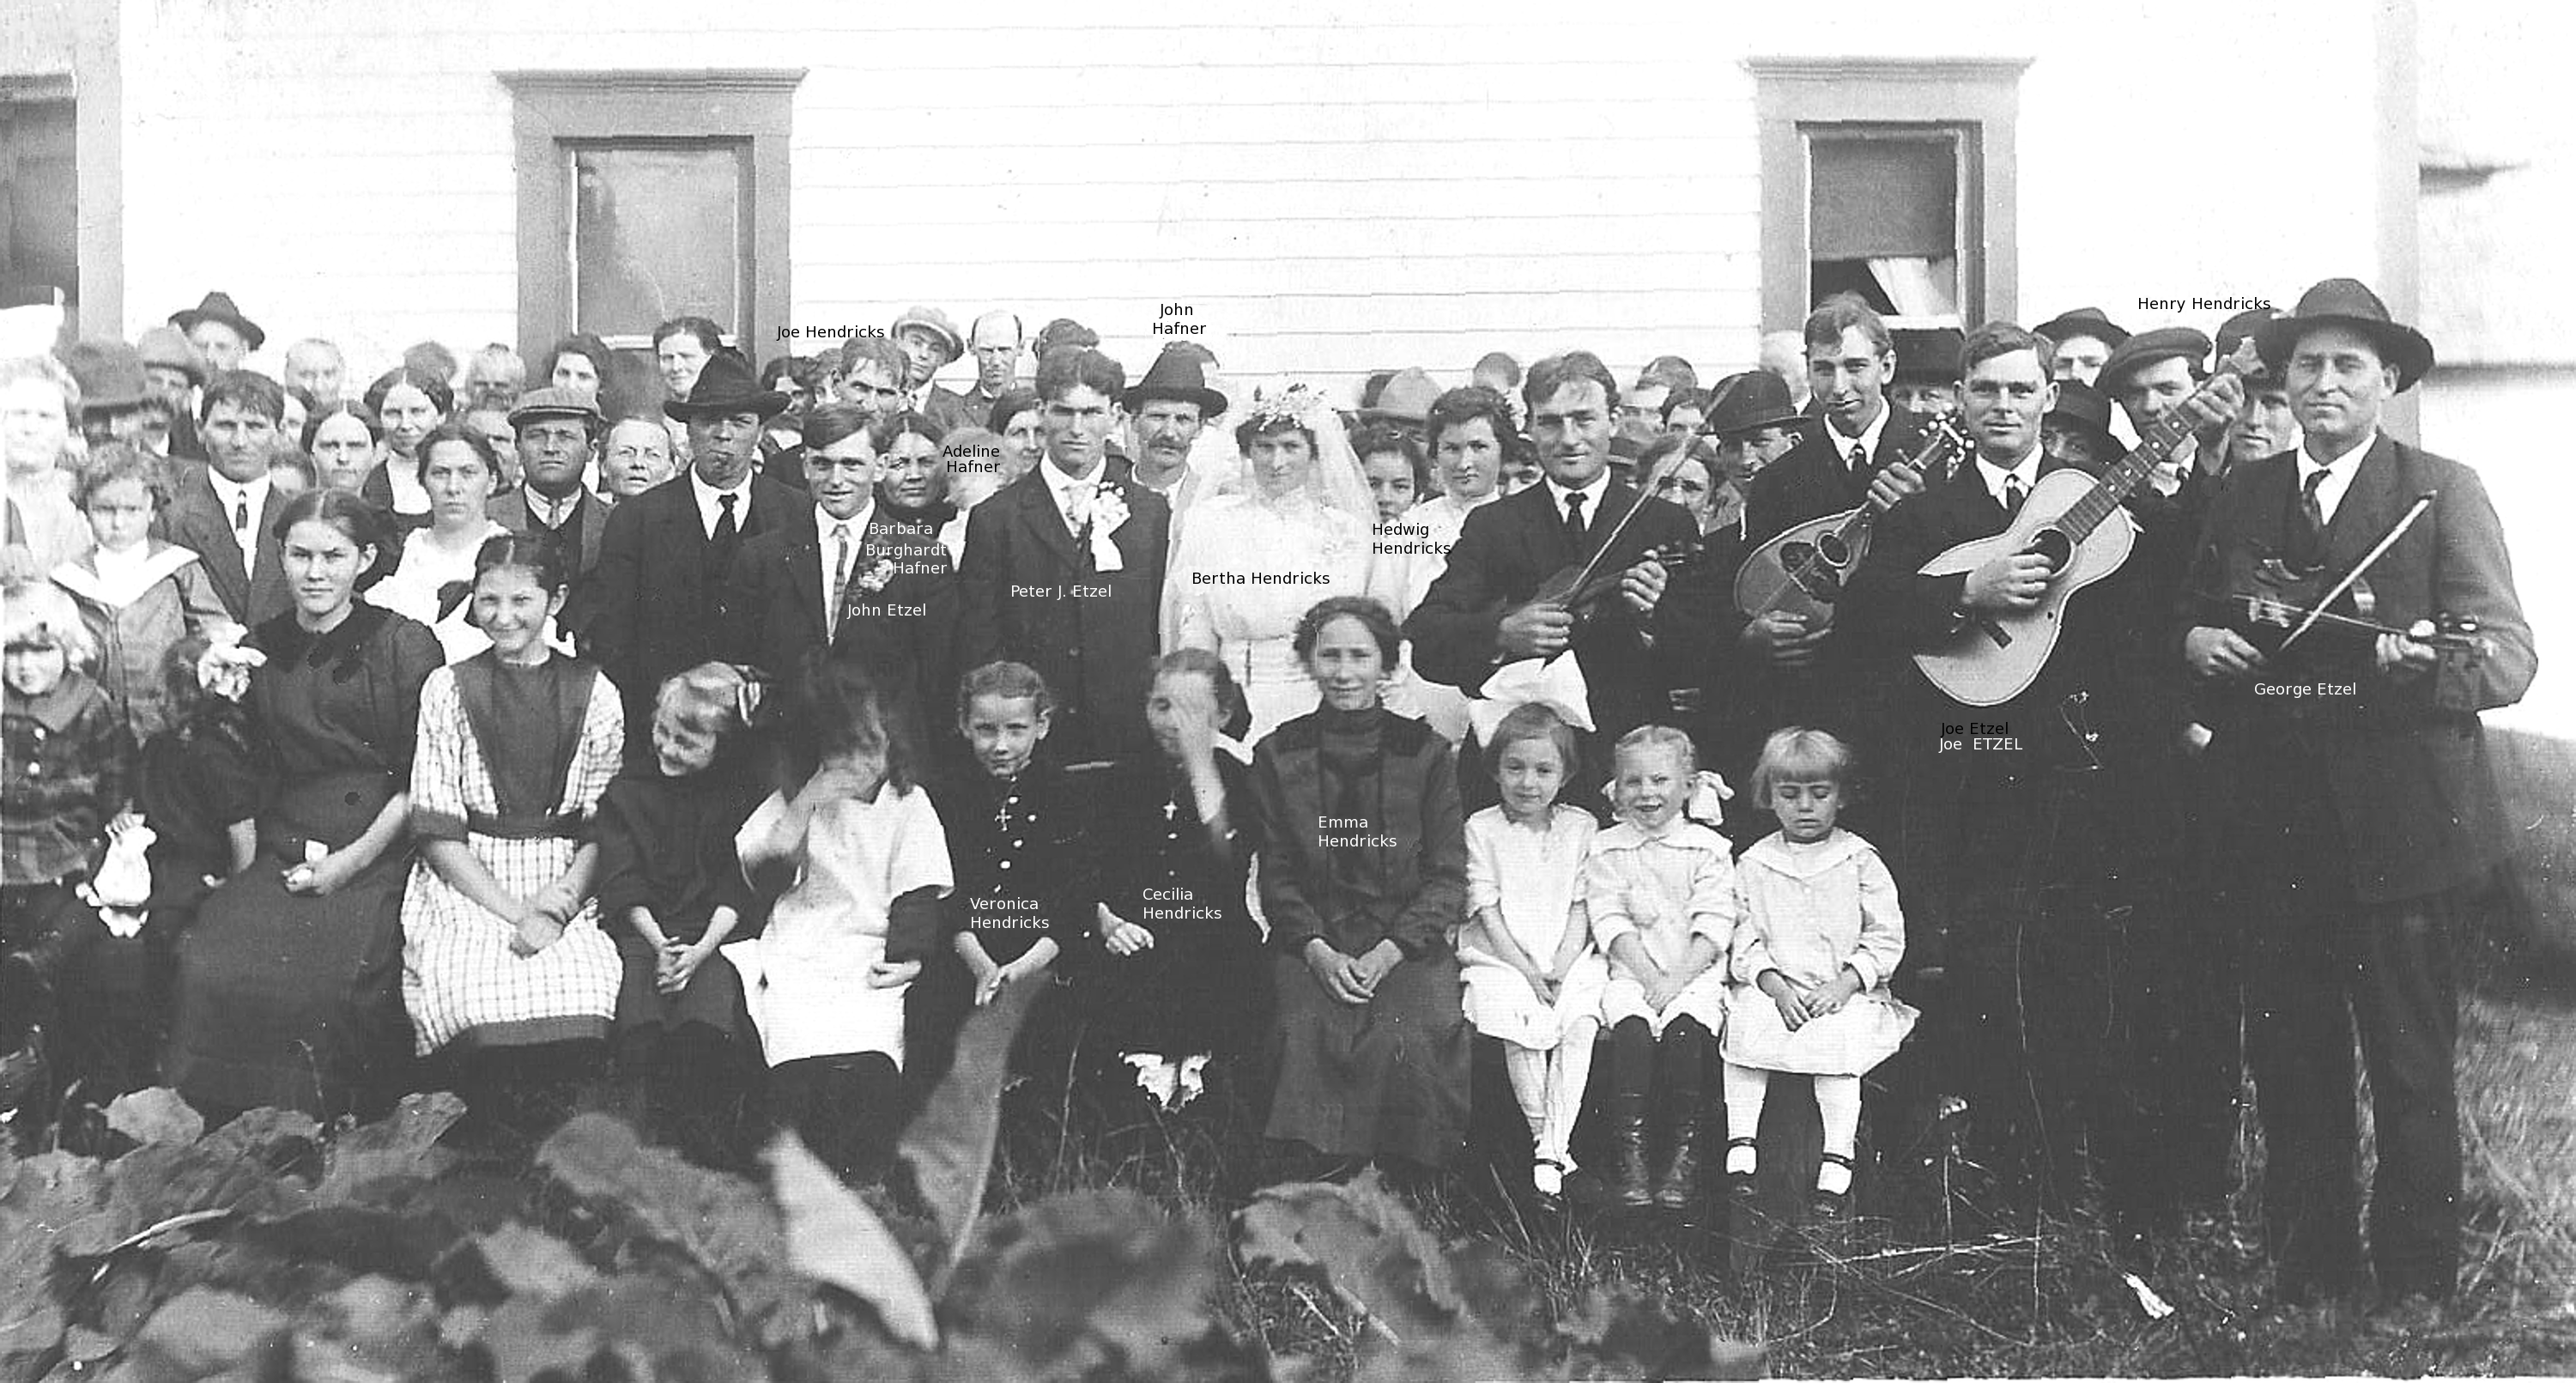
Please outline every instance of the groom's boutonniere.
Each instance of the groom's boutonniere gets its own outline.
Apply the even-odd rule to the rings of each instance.
[[[890,558],[879,558],[873,563],[854,573],[851,580],[856,590],[867,595],[879,594],[889,585],[897,573],[896,565]]]

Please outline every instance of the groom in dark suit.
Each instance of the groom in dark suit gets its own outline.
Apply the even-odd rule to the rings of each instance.
[[[1664,714],[1668,688],[1699,685],[1711,650],[1711,625],[1704,603],[1666,600],[1668,573],[1648,550],[1697,539],[1697,526],[1681,507],[1640,493],[1607,472],[1618,396],[1614,375],[1590,352],[1576,352],[1540,361],[1528,374],[1523,394],[1546,481],[1470,513],[1441,575],[1405,624],[1418,672],[1428,679],[1477,694],[1496,670],[1524,659],[1550,659],[1570,648],[1585,680],[1595,733],[1584,737],[1584,773],[1568,786],[1574,800],[1599,810],[1598,787],[1608,779],[1610,746],[1621,733]],[[1534,597],[1555,572],[1600,553],[1616,531],[1616,541],[1594,568],[1617,579],[1616,588],[1582,613]],[[1462,771],[1461,783],[1491,802],[1495,791],[1489,775]]]
[[[1042,361],[1036,378],[1047,439],[1047,460],[970,511],[959,581],[963,596],[962,669],[1001,659],[1023,662],[1042,674],[1055,697],[1050,743],[1066,763],[1082,763],[1148,750],[1144,705],[1157,645],[1171,511],[1161,494],[1105,473],[1107,444],[1126,377],[1118,361],[1088,348],[1056,350]]]
[[[593,581],[596,598],[588,648],[621,689],[627,709],[629,749],[649,753],[651,711],[660,681],[712,657],[721,645],[722,581],[745,541],[810,509],[806,496],[754,474],[766,421],[787,407],[785,394],[760,389],[750,367],[730,353],[717,353],[702,369],[687,398],[664,403],[667,415],[688,425],[693,461],[689,471],[609,510]]]

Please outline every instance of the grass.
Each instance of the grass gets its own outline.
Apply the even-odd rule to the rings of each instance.
[[[1775,1374],[1815,1377],[2574,1374],[2576,1365],[2576,967],[2525,941],[2482,942],[2465,961],[2459,1072],[2466,1167],[2464,1269],[2459,1298],[2440,1312],[2398,1318],[2343,1303],[2288,1311],[2269,1305],[2250,1178],[2262,1152],[2251,1119],[2241,1159],[2246,1175],[2226,1212],[2198,1218],[2183,1242],[2168,1246],[2150,1280],[2174,1312],[2151,1320],[2112,1262],[2107,1236],[2092,1222],[1980,1206],[1987,1229],[1947,1243],[1920,1227],[1869,1224],[1848,1262],[1784,1263],[1740,1276],[1727,1272],[1724,1240],[1708,1230],[1541,1215],[1502,1193],[1490,1171],[1464,1171],[1407,1188],[1424,1220],[1448,1237],[1477,1236],[1501,1247],[1561,1310],[1597,1286],[1627,1285],[1655,1293],[1723,1336],[1763,1343]],[[1241,1129],[1204,1117],[1157,1120],[1133,1110],[1101,1139],[1064,1133],[1091,1120],[1062,1105],[1013,1111],[996,1195],[1007,1205],[1079,1186],[1133,1185],[1180,1211],[1220,1224],[1249,1185],[1258,1150]],[[1321,1360],[1321,1377],[1345,1377],[1363,1349],[1365,1326],[1326,1292],[1238,1269],[1228,1274],[1218,1307],[1234,1329],[1278,1355]]]

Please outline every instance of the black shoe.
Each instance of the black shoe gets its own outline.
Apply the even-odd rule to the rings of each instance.
[[[1655,1181],[1652,1198],[1658,1207],[1667,1211],[1680,1212],[1688,1210],[1695,1202],[1698,1176],[1698,1157],[1697,1142],[1702,1121],[1695,1111],[1686,1109],[1677,1114],[1672,1132],[1672,1144]]]
[[[1644,1101],[1641,1096],[1619,1095],[1610,1099],[1610,1162],[1605,1175],[1611,1205],[1633,1209],[1651,1206],[1653,1198],[1648,1182]]]

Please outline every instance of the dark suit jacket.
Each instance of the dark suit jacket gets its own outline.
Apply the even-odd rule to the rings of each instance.
[[[203,466],[189,467],[171,502],[156,518],[157,536],[197,552],[216,596],[232,620],[252,628],[289,610],[292,601],[280,563],[280,545],[271,528],[287,501],[272,486],[255,521],[257,546],[253,569],[246,572],[232,529],[231,516],[225,512]]]
[[[2221,769],[2289,734],[2308,743],[2343,829],[2355,890],[2366,903],[2427,896],[2479,879],[2509,845],[2476,713],[2519,701],[2537,669],[2535,645],[2516,593],[2500,522],[2473,469],[2397,442],[2383,434],[2365,455],[2326,532],[2325,572],[2337,577],[2350,570],[2421,492],[2437,492],[2436,504],[2365,574],[2376,596],[2378,621],[2400,627],[2445,613],[2477,618],[2491,652],[2474,663],[2446,662],[2437,673],[2395,684],[2373,671],[2367,641],[2312,640],[2275,661],[2256,677],[2273,684],[2355,683],[2360,693],[2331,705],[2320,698],[2259,697],[2240,687],[2209,754]],[[2254,562],[2279,550],[2299,484],[2296,452],[2236,466],[2216,492],[2166,651],[2177,658],[2188,627],[2228,623],[2223,597],[2246,588]]]
[[[576,575],[586,575],[597,567],[611,508],[594,494],[583,490],[577,508],[580,525],[580,540]],[[516,532],[534,534],[541,526],[532,517],[523,486],[495,497],[487,505],[487,517]]]
[[[1566,538],[1552,489],[1541,483],[1470,512],[1443,573],[1405,624],[1418,672],[1430,680],[1475,693],[1501,663],[1495,633],[1505,613],[1532,600],[1548,577],[1585,557]],[[1608,738],[1662,715],[1666,688],[1698,685],[1705,676],[1715,626],[1706,601],[1682,598],[1670,587],[1651,617],[1641,619],[1614,595],[1600,601],[1577,627],[1572,647],[1590,690],[1594,725]],[[1608,574],[1635,564],[1649,548],[1696,539],[1698,531],[1687,511],[1613,480],[1587,528],[1595,550],[1632,506],[1646,505],[1598,569]]]
[[[952,432],[969,427],[982,428],[987,420],[985,415],[976,413],[962,396],[934,383],[926,392],[923,411],[941,426],[944,431]]]
[[[628,708],[630,744],[647,730],[654,693],[663,678],[714,657],[721,644],[723,571],[717,569],[686,473],[611,508],[592,581],[597,594],[585,649],[619,685]],[[809,498],[756,476],[750,483],[750,513],[740,526],[743,543],[812,509]]]
[[[1158,646],[1160,611],[1171,513],[1163,497],[1128,480],[1108,481],[1129,507],[1130,519],[1112,534],[1124,570],[1098,574],[1068,531],[1049,486],[1061,476],[1050,459],[970,510],[959,580],[962,597],[961,670],[1001,658],[1027,663],[1047,680],[1057,703],[1050,740],[1063,762],[1077,763],[1151,748],[1142,716]]]
[[[890,732],[905,740],[917,772],[927,772],[940,757],[958,676],[956,653],[961,596],[947,552],[932,529],[899,523],[880,502],[871,509],[856,556],[837,637],[828,639],[836,655],[852,658],[868,671],[881,696]],[[728,579],[719,656],[788,678],[808,652],[827,643],[823,603],[823,521],[810,501],[795,517],[745,543]],[[881,562],[892,563],[892,575],[881,591],[868,592],[855,577]]]

